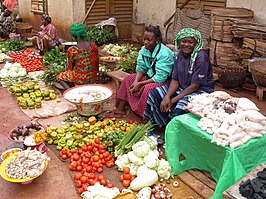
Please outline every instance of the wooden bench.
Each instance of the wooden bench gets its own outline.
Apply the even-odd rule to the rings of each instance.
[[[121,83],[126,76],[130,74],[129,73],[119,70],[117,71],[113,71],[107,72],[107,75],[113,79],[115,83],[116,89],[116,107],[118,104],[117,93],[118,93]]]

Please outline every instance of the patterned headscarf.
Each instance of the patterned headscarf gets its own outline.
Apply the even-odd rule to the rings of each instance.
[[[49,23],[51,23],[51,17],[49,15],[45,14],[44,15],[43,13],[42,18]]]
[[[201,35],[201,33],[197,30],[190,28],[185,28],[181,30],[180,30],[176,37],[175,42],[175,46],[177,51],[181,40],[181,39],[191,37],[195,38],[195,39],[197,43],[191,55],[190,64],[190,70],[192,70],[195,60],[199,51],[202,49],[203,45],[203,41]]]
[[[70,27],[70,31],[72,35],[78,39],[78,41],[82,38],[86,38],[87,34],[87,31],[85,25],[81,23],[75,23],[77,24],[72,24]]]

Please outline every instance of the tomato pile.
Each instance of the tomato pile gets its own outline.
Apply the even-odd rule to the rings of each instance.
[[[58,153],[60,157],[65,160],[68,158],[70,159],[70,164],[69,169],[72,171],[78,171],[74,175],[75,184],[78,189],[78,193],[85,192],[87,187],[93,185],[98,182],[102,185],[110,188],[114,187],[113,184],[108,181],[102,174],[104,165],[109,168],[114,166],[114,159],[109,152],[105,150],[105,146],[101,144],[101,139],[97,137],[93,142],[87,142],[86,145],[82,146],[81,149],[74,149],[74,148],[69,151],[64,148]],[[97,178],[96,173],[100,174]]]
[[[125,167],[123,170],[123,174],[121,175],[119,179],[122,183],[124,187],[129,187],[132,180],[133,180],[137,177],[135,175],[131,175],[130,173],[130,169],[129,167]]]
[[[31,72],[41,70],[42,68],[43,61],[43,57],[41,56],[37,53],[32,50],[27,48],[23,52],[21,51],[15,52],[15,51],[8,54],[14,61],[20,63],[22,67],[24,67],[25,68],[27,72]]]

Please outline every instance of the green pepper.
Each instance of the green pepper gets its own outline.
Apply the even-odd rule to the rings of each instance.
[[[57,150],[60,150],[58,151],[62,150],[63,147],[58,145],[57,148]]]
[[[58,144],[58,140],[54,140],[53,143],[53,144],[57,145]]]
[[[66,144],[67,140],[66,137],[64,137],[60,138],[61,139],[57,142],[64,144]]]
[[[80,147],[81,147],[86,144],[83,142],[81,142],[77,145]]]
[[[57,132],[53,131],[51,134],[51,137],[57,137]]]
[[[72,134],[69,133],[65,135],[65,138],[68,139],[72,138]]]

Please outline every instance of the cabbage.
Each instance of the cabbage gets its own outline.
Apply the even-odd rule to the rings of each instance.
[[[17,68],[21,68],[21,64],[16,62],[15,63],[14,62],[12,66]]]
[[[131,175],[135,175],[136,176],[137,175],[137,171],[139,167],[140,166],[133,164],[135,163],[132,163],[126,166],[130,168],[130,173]]]
[[[12,67],[12,63],[7,62],[4,66],[4,68],[8,70]]]
[[[132,149],[134,153],[136,156],[141,158],[146,156],[149,152],[150,151],[150,147],[148,143],[147,145],[147,142],[143,141],[142,141],[135,143],[132,147]]]
[[[18,77],[18,73],[13,71],[9,71],[9,76],[13,78]]]
[[[148,155],[144,157],[144,161],[145,165],[151,169],[155,169],[155,168],[157,165],[159,161],[158,156],[152,151],[150,151]]]
[[[7,71],[4,67],[0,72],[0,78],[5,78],[9,77],[8,70]]]
[[[144,164],[143,159],[135,155],[133,151],[131,151],[128,153],[128,157],[130,161],[130,162],[136,165],[143,165]]]
[[[137,176],[138,176],[142,173],[150,169],[144,164],[142,166],[138,167],[137,172]]]
[[[18,75],[21,76],[26,76],[27,72],[26,74],[26,69],[24,68],[20,68],[18,72]]]
[[[171,176],[171,167],[169,163],[169,162],[164,159],[161,159],[159,162],[157,170],[158,175],[162,178],[167,179]]]
[[[123,168],[129,164],[130,164],[130,161],[127,154],[125,154],[121,156],[118,156],[116,162],[115,160],[115,164],[118,166],[118,170],[123,170]]]
[[[149,144],[151,150],[154,150],[157,146],[158,144],[156,138],[153,136],[144,136],[143,142],[144,141],[148,144]]]

